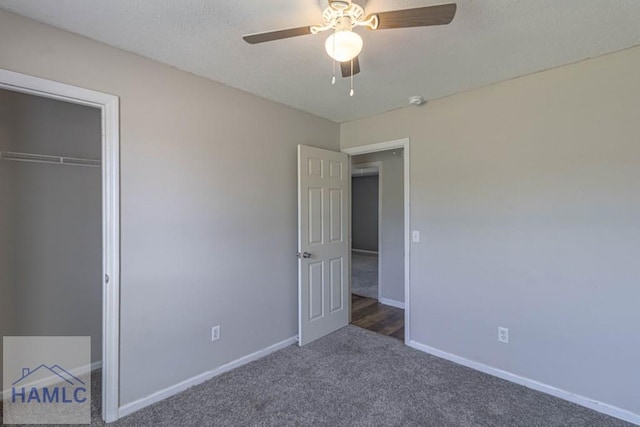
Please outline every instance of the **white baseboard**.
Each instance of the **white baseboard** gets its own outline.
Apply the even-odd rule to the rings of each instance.
[[[356,249],[352,248],[352,252],[361,253],[369,254],[373,254],[378,255],[378,251],[374,251],[361,249]]]
[[[380,297],[379,299],[379,303],[386,305],[387,305],[401,309],[405,309],[405,303],[403,302],[398,301],[386,298]]]
[[[566,391],[513,373],[496,368],[453,354],[411,340],[406,344],[413,348],[473,369],[526,387],[531,389],[545,393],[613,417],[635,424],[640,425],[640,415],[618,407]]]
[[[208,371],[156,392],[150,395],[120,407],[118,417],[121,418],[150,405],[158,402],[219,375],[259,359],[297,342],[297,335],[285,340],[230,362],[210,371]]]

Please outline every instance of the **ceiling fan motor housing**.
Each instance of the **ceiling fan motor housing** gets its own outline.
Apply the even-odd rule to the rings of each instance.
[[[364,9],[366,5],[367,0],[321,0],[319,1],[321,9],[324,10],[328,7],[331,7],[335,9],[343,9],[348,8],[350,4],[354,4],[359,6]]]
[[[359,5],[355,3],[349,5],[345,8],[339,6],[344,6],[345,2],[336,2],[331,4],[326,8],[324,10],[322,16],[325,26],[336,29],[339,18],[348,17],[353,23],[361,21],[364,17],[364,9]],[[340,3],[340,5],[336,4]]]
[[[343,10],[348,9],[350,5],[350,1],[338,0],[330,0],[329,3],[330,7],[336,10]]]

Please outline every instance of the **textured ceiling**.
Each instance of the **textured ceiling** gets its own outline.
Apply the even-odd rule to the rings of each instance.
[[[245,34],[320,23],[321,8],[318,0],[244,0],[222,1],[199,0],[0,0],[0,7],[20,14],[284,104],[339,122],[371,115],[407,105],[409,95],[420,95],[428,100],[612,52],[640,44],[640,0],[458,0],[458,13],[449,26],[372,31],[361,28],[357,30],[364,38],[364,49],[359,59],[363,70],[355,79],[355,97],[349,97],[349,80],[340,78],[335,86],[331,86],[332,62],[324,51],[325,33],[254,45],[246,44],[241,37]],[[369,0],[366,13],[424,6],[446,2],[429,0]]]

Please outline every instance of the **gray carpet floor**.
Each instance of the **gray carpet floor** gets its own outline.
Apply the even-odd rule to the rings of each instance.
[[[627,423],[573,404],[411,349],[398,340],[350,325],[303,348],[293,345],[259,360],[222,375],[117,421],[113,426],[439,426],[632,426]],[[99,418],[99,376],[94,383],[94,425],[104,425]]]
[[[352,252],[352,293],[361,296],[375,299],[378,300],[378,255]]]

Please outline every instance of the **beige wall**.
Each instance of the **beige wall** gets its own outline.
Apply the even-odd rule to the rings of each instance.
[[[339,149],[338,124],[215,83],[175,69],[0,10],[0,68],[54,80],[120,96],[121,115],[121,404],[126,404],[184,380],[291,337],[297,334],[296,185],[296,144],[304,144]],[[222,325],[222,340],[210,343],[211,326]]]
[[[407,137],[411,138],[411,229],[421,230],[421,243],[411,245],[411,338],[417,342],[640,414],[637,380],[640,355],[639,325],[640,229],[640,47],[626,51],[430,102],[424,107],[403,109],[341,125],[342,148]],[[497,342],[497,326],[510,327],[511,343],[506,345]]]

